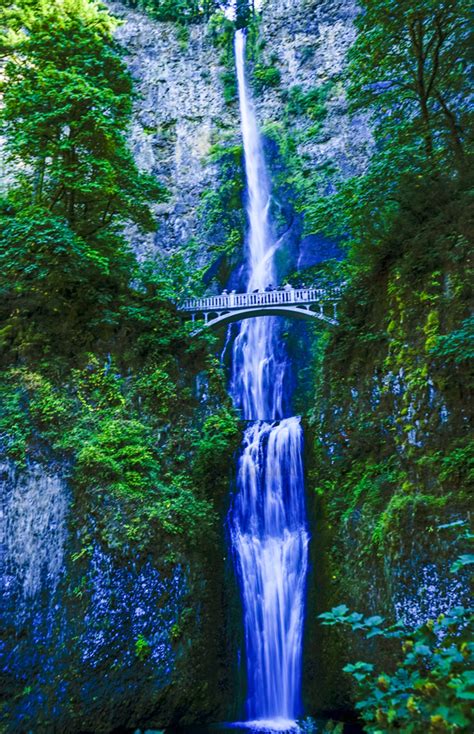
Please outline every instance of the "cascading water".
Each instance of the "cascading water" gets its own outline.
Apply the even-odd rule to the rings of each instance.
[[[247,716],[269,729],[290,728],[298,714],[300,701],[305,584],[308,552],[308,536],[305,525],[304,482],[302,460],[302,431],[298,417],[288,417],[288,366],[276,317],[244,320],[234,343],[231,389],[233,398],[244,419],[252,421],[245,433],[237,474],[237,490],[230,516],[231,536],[243,601],[248,685]],[[262,290],[276,282],[275,251],[269,214],[271,193],[260,136],[245,74],[245,33],[239,29],[235,38],[235,50],[247,186],[249,230],[247,244],[247,291]]]

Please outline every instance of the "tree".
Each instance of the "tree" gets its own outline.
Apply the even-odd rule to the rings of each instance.
[[[253,15],[255,10],[253,0],[236,0],[235,6],[236,22],[236,28],[242,28],[248,26]]]
[[[30,207],[13,214],[7,213],[0,216],[0,343],[3,357],[9,360],[12,353],[22,360],[46,360],[50,365],[57,357],[64,356],[74,358],[111,336],[119,316],[119,304],[127,289],[134,266],[134,256],[123,247],[119,238],[111,236],[95,246],[79,236],[68,225],[66,220],[53,215],[46,209]]]
[[[185,23],[192,23],[201,22],[208,19],[212,14],[220,8],[221,4],[218,0],[127,0],[128,4],[144,10],[158,20],[163,21]]]
[[[143,229],[155,228],[148,203],[165,195],[162,187],[137,169],[125,138],[131,118],[133,97],[132,82],[112,33],[116,23],[104,8],[91,0],[21,0],[1,10],[2,45],[7,55],[2,86],[4,104],[1,115],[9,160],[12,165],[14,183],[0,209],[0,286],[3,347],[21,359],[70,355],[91,347],[110,334],[119,317],[120,303],[136,272],[136,261],[121,236],[125,223],[132,223]]]
[[[361,175],[336,183],[337,193],[308,203],[305,214],[309,231],[323,231],[349,240],[351,251],[365,258],[372,253],[377,257],[377,243],[386,237],[393,221],[403,207],[415,210],[419,206],[429,206],[434,194],[453,186],[465,189],[468,182],[472,118],[469,108],[469,63],[470,21],[467,0],[361,0],[362,10],[357,20],[359,34],[349,52],[349,64],[345,75],[352,112],[365,112],[370,118],[375,143],[368,169]]]
[[[132,83],[112,34],[115,24],[104,8],[89,0],[32,0],[16,3],[9,15],[3,10],[3,21],[9,31],[3,35],[9,53],[2,86],[4,101],[2,117],[8,152],[15,169],[18,186],[16,197],[64,218],[75,232],[86,239],[130,220],[149,229],[154,226],[147,205],[149,198],[162,196],[162,190],[151,178],[137,171],[125,135],[130,122],[132,102]]]
[[[470,29],[470,4],[463,0],[361,0],[362,10],[357,22],[359,34],[350,52],[350,69],[351,83],[349,94],[355,107],[369,109],[374,113],[380,139],[385,138],[390,145],[422,142],[424,153],[428,159],[444,158],[452,152],[459,167],[464,158],[468,118],[468,107],[464,98],[468,83],[468,50],[472,35]]]

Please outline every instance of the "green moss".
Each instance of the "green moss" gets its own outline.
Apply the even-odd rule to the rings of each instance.
[[[220,76],[223,86],[223,92],[224,100],[226,104],[230,104],[234,103],[237,98],[237,84],[235,74],[232,70],[227,70],[222,72]]]
[[[189,43],[190,35],[189,26],[179,23],[176,27],[176,34],[180,49],[183,52],[187,50]]]
[[[143,662],[149,659],[151,655],[151,646],[148,640],[144,636],[143,634],[139,634],[135,642],[135,654],[138,659]]]
[[[62,384],[55,384],[49,377],[22,369],[4,373],[0,382],[0,392],[3,397],[0,421],[5,446],[11,458],[23,466],[29,457],[49,459],[53,457],[69,466],[70,480],[81,514],[99,511],[102,537],[105,543],[114,547],[133,543],[137,549],[152,544],[166,548],[166,559],[183,552],[214,532],[217,522],[215,507],[219,505],[228,480],[228,456],[238,440],[237,421],[229,408],[221,373],[211,359],[208,368],[209,391],[224,401],[218,412],[198,419],[204,421],[203,431],[198,432],[194,426],[198,407],[191,389],[184,384],[182,371],[172,376],[170,358],[159,366],[137,369],[134,375],[122,376],[114,363],[102,364],[92,355],[84,370],[73,370]],[[193,367],[194,374],[205,365],[197,363]]]
[[[218,167],[218,182],[216,186],[202,192],[199,213],[202,224],[201,245],[207,248],[210,256],[209,265],[213,258],[219,258],[222,263],[222,281],[226,282],[229,272],[229,264],[242,247],[245,224],[245,215],[243,205],[244,176],[243,169],[243,153],[241,144],[236,145],[232,139],[225,138],[211,147],[208,161]]]
[[[223,68],[220,76],[223,87],[223,94],[225,103],[229,105],[234,103],[237,98],[237,83],[235,69],[233,43],[235,29],[233,22],[227,19],[223,11],[218,11],[211,16],[208,25],[208,32],[214,45],[220,52],[220,63]]]
[[[446,262],[446,234],[452,230],[454,208],[459,229],[465,227],[464,191],[443,190],[441,182],[427,182],[422,188],[417,180],[412,189],[403,191],[403,205],[387,219],[386,244],[353,243],[344,277],[351,283],[339,308],[340,326],[329,335],[319,358],[317,404],[315,415],[316,433],[322,437],[315,447],[317,462],[315,489],[324,499],[332,527],[341,527],[333,542],[345,546],[347,536],[358,558],[373,559],[372,572],[389,575],[391,566],[405,547],[421,546],[431,527],[447,516],[465,513],[473,477],[473,447],[466,434],[467,409],[465,401],[470,382],[462,349],[468,343],[467,330],[457,325],[466,311],[469,298],[465,287],[457,287],[456,296],[443,288],[446,269],[458,285],[470,277],[461,263],[466,261],[465,241],[455,237],[458,252]],[[358,562],[341,556],[334,545],[330,551],[337,579],[349,578]],[[440,202],[436,211],[425,203],[434,197]],[[452,328],[454,336],[439,336]],[[439,344],[448,345],[444,353]]]
[[[331,86],[327,84],[326,85],[305,91],[299,86],[293,86],[285,93],[286,105],[286,112],[288,116],[300,118],[306,116],[315,122],[324,120],[327,115],[327,111],[326,102]]]

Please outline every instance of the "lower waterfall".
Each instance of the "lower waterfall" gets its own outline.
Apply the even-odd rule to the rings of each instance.
[[[279,321],[275,317],[243,320],[233,346],[231,391],[234,402],[249,425],[245,432],[237,473],[237,489],[230,513],[230,533],[243,604],[248,686],[246,711],[248,719],[269,729],[291,728],[300,710],[304,608],[309,536],[306,529],[302,456],[303,436],[299,418],[289,416],[288,361],[282,343]],[[269,215],[271,190],[254,109],[245,74],[245,33],[240,29],[236,34],[235,49],[247,187],[247,211],[249,226],[246,251],[247,291],[264,290],[277,282],[274,258],[276,249]]]
[[[304,596],[307,561],[308,536],[304,524],[302,449],[302,433],[299,418],[288,418],[276,423],[256,422],[246,430],[238,473],[238,490],[233,509],[232,539],[235,553],[238,559],[243,602],[248,676],[247,716],[251,719],[292,721],[298,713],[301,683],[302,634],[304,615]]]

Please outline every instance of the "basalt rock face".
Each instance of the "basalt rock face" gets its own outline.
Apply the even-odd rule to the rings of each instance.
[[[73,733],[82,731],[109,732],[119,727],[134,728],[143,721],[157,726],[204,717],[224,705],[221,642],[216,643],[208,625],[218,629],[221,624],[219,585],[195,559],[192,565],[175,564],[164,573],[155,559],[119,549],[104,548],[98,539],[97,522],[72,494],[65,476],[66,466],[31,463],[19,471],[8,461],[1,465],[0,496],[2,511],[0,517],[1,637],[0,660],[2,699],[0,710],[0,730],[13,734],[22,731]],[[90,543],[84,547],[84,532]],[[217,695],[217,679],[221,687]]]
[[[108,7],[122,20],[116,36],[125,49],[126,58],[138,91],[131,142],[138,163],[146,170],[156,175],[169,191],[169,200],[155,207],[158,229],[156,234],[145,237],[129,232],[132,243],[141,256],[152,256],[160,251],[184,248],[189,255],[191,243],[195,245],[193,265],[209,269],[208,280],[216,279],[219,286],[225,285],[240,261],[243,243],[244,216],[241,162],[223,171],[222,160],[211,155],[214,146],[225,148],[240,146],[240,124],[237,98],[225,94],[223,78],[233,74],[232,54],[225,55],[215,40],[215,34],[207,24],[189,26],[184,37],[175,24],[158,22],[119,3],[111,2]],[[333,166],[343,177],[361,172],[367,163],[371,144],[370,134],[363,117],[350,119],[339,74],[346,64],[346,53],[355,35],[353,22],[357,11],[354,1],[268,0],[263,5],[258,31],[260,51],[258,62],[278,70],[280,77],[278,85],[255,88],[255,101],[259,120],[263,129],[284,123],[284,134],[294,140],[301,164],[308,168]],[[271,136],[266,136],[268,157],[274,184],[274,203],[277,237],[281,238],[281,250],[291,254],[286,270],[308,267],[329,257],[340,256],[337,246],[318,235],[306,236],[301,216],[295,213],[295,192],[283,180],[285,163]],[[304,114],[287,116],[288,97],[296,88],[304,93],[330,86],[326,101],[325,120],[317,136],[307,134],[314,122]],[[240,213],[232,225],[236,245],[222,268],[226,239],[230,233],[209,224],[209,218],[224,219],[230,208],[236,208]],[[222,211],[210,214],[206,196],[220,189],[230,176],[235,177],[237,195],[234,200],[221,202]],[[249,71],[251,77],[255,69],[250,58]]]
[[[327,113],[322,130],[313,138],[305,138],[300,134],[298,141],[298,151],[308,164],[315,167],[330,163],[340,168],[344,176],[357,175],[365,169],[370,155],[371,141],[370,131],[363,116],[349,116],[341,76],[347,64],[347,53],[356,36],[354,23],[357,13],[357,4],[352,0],[268,0],[263,7],[260,31],[264,44],[262,52],[262,62],[276,66],[280,73],[280,84],[274,88],[264,90],[259,101],[260,114],[263,122],[282,120],[289,90],[299,88],[304,93],[330,84],[331,88],[326,101]],[[290,127],[294,134],[304,132],[313,123],[303,114],[295,115]]]
[[[189,26],[187,39],[182,37],[174,24],[156,22],[147,15],[115,2],[108,4],[112,12],[123,21],[116,33],[138,91],[131,142],[138,164],[155,175],[169,189],[169,200],[155,208],[158,231],[144,238],[130,231],[129,236],[140,257],[154,257],[161,252],[180,250],[193,253],[195,267],[205,271],[209,288],[242,287],[239,270],[244,244],[244,196],[239,111],[236,96],[225,96],[224,74],[233,74],[232,64],[222,60],[222,49],[217,47],[207,25]],[[265,0],[256,34],[258,39],[248,60],[249,77],[254,80],[254,97],[258,119],[265,138],[266,154],[273,182],[273,218],[282,256],[278,263],[282,276],[342,255],[336,243],[304,227],[304,199],[291,182],[294,173],[320,171],[311,191],[325,193],[334,187],[333,177],[348,177],[364,172],[370,157],[372,138],[364,116],[350,117],[341,75],[345,67],[347,51],[354,39],[357,4],[352,0]],[[314,576],[310,579],[305,684],[306,711],[335,710],[350,706],[350,696],[340,679],[349,639],[321,638],[315,621],[317,611],[324,611],[334,600],[320,559],[335,543],[321,523],[322,506],[312,519]],[[309,344],[316,343],[310,326],[292,322],[290,351],[297,377],[295,410],[306,412],[313,389],[313,377],[307,356]],[[213,211],[219,225],[209,226],[208,193],[219,191],[230,177],[235,179],[237,198],[219,202],[220,208]],[[236,247],[222,255],[228,234],[222,221],[233,206],[241,215],[232,225],[237,234]],[[278,83],[258,85],[255,80],[259,67],[277,69]],[[324,114],[298,107],[298,99],[312,94],[324,107]],[[212,154],[217,145],[224,151],[222,159]],[[377,599],[373,592],[369,605],[377,610]],[[289,147],[294,151],[290,161],[283,151]],[[348,580],[354,570],[346,568]]]
[[[381,552],[373,546],[369,551],[366,544],[367,528],[363,503],[346,518],[341,518],[340,508],[344,509],[344,499],[339,499],[339,516],[334,516],[333,498],[316,498],[311,525],[313,533],[310,576],[308,585],[305,658],[304,667],[304,696],[306,710],[335,717],[354,718],[354,702],[359,695],[349,677],[342,672],[344,666],[359,660],[373,663],[379,671],[389,670],[399,658],[399,647],[380,640],[366,640],[364,635],[320,626],[316,616],[342,603],[366,616],[381,615],[388,621],[403,619],[409,625],[415,627],[457,606],[469,604],[469,573],[454,574],[450,572],[452,562],[465,548],[447,531],[444,536],[436,532],[438,526],[449,521],[455,523],[465,517],[465,510],[461,508],[450,515],[425,508],[417,511],[410,508],[403,513],[397,539],[392,546]]]
[[[280,82],[273,87],[264,87],[256,99],[264,129],[278,129],[294,147],[293,160],[282,162],[293,168],[297,175],[308,176],[312,186],[305,193],[292,190],[291,186],[276,192],[280,199],[290,198],[300,213],[296,218],[300,224],[299,229],[293,224],[295,235],[288,244],[293,251],[292,265],[295,270],[303,271],[330,258],[340,258],[342,254],[336,244],[312,230],[308,235],[304,220],[304,209],[309,199],[332,190],[337,180],[362,173],[367,166],[372,146],[370,130],[364,116],[350,116],[341,77],[347,63],[347,52],[355,38],[354,20],[358,12],[356,3],[351,0],[336,1],[304,0],[294,3],[289,0],[269,0],[264,5],[259,30],[262,41],[258,62],[264,67],[278,69]]]
[[[167,187],[170,197],[167,202],[156,207],[155,211],[159,227],[155,236],[139,240],[131,234],[136,250],[143,256],[150,256],[158,250],[185,246],[199,232],[199,210],[203,191],[212,185],[216,178],[216,168],[208,160],[211,147],[219,131],[234,128],[239,124],[234,111],[226,107],[221,80],[222,66],[219,61],[219,54],[212,42],[206,25],[190,26],[185,38],[180,38],[179,26],[172,23],[156,22],[145,14],[113,2],[108,4],[111,12],[122,20],[115,36],[125,49],[127,63],[134,79],[138,96],[133,127],[131,133],[131,143],[138,165],[154,175]]]

